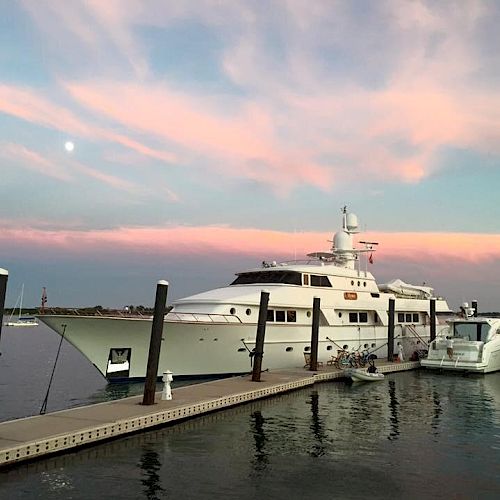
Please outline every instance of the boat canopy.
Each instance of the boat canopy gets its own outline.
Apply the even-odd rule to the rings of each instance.
[[[414,285],[406,283],[399,279],[395,279],[386,284],[379,285],[380,291],[391,292],[399,296],[406,297],[412,297],[416,298],[429,299],[433,297],[433,293],[434,291],[432,287]]]

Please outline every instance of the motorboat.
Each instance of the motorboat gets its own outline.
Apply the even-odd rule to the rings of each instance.
[[[359,348],[373,352],[379,357],[387,356],[388,307],[390,298],[395,300],[395,344],[403,343],[407,353],[416,350],[429,339],[431,299],[435,301],[437,331],[443,326],[440,317],[451,312],[445,299],[435,295],[431,287],[412,287],[399,281],[392,289],[379,286],[368,269],[377,246],[376,242],[359,241],[360,248],[354,248],[353,238],[358,232],[358,218],[344,207],[342,211],[342,228],[334,234],[331,250],[309,253],[305,259],[286,262],[263,261],[260,266],[238,273],[229,285],[174,301],[165,319],[158,371],[158,376],[169,369],[176,376],[196,376],[247,373],[251,370],[252,355],[255,346],[261,291],[269,291],[269,298],[262,369],[281,369],[302,367],[305,353],[311,350],[312,305],[315,296],[321,301],[318,359],[326,362],[338,349],[355,350]],[[109,313],[100,310],[98,316],[81,313],[63,314],[47,309],[47,314],[40,315],[39,319],[68,340],[109,380],[145,378],[153,316],[132,315],[129,311]]]
[[[475,316],[476,312],[465,303],[461,308],[460,317],[448,321],[448,325],[430,344],[427,358],[421,360],[421,366],[431,369],[449,370],[482,373],[488,373],[500,370],[500,318]]]
[[[345,376],[350,377],[353,382],[371,382],[383,380],[385,377],[383,373],[377,372],[371,373],[364,369],[356,368],[345,369]]]

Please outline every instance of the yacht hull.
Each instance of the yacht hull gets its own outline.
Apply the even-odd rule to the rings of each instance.
[[[170,369],[176,376],[196,376],[247,373],[251,371],[250,351],[254,348],[257,325],[253,323],[214,323],[175,321],[165,321],[157,376]],[[152,320],[143,318],[97,317],[54,315],[50,316],[40,316],[40,320],[61,335],[82,353],[108,379],[145,378],[151,332]],[[311,325],[285,325],[267,324],[262,369],[279,369],[304,367],[304,352],[310,348]],[[318,353],[318,360],[328,361],[342,346],[347,345],[352,351],[367,343],[379,358],[387,357],[387,328],[383,326],[365,328],[338,326],[321,326]],[[421,330],[419,338],[428,339],[428,332]]]

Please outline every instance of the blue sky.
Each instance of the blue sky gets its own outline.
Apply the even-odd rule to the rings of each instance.
[[[492,284],[500,279],[500,238],[498,227],[497,189],[500,184],[500,63],[498,59],[500,5],[493,1],[436,2],[364,1],[178,1],[78,1],[3,2],[0,23],[0,197],[0,266],[10,271],[7,305],[13,305],[24,282],[28,306],[38,304],[42,286],[48,287],[49,304],[66,306],[152,303],[157,279],[169,279],[173,298],[229,282],[233,273],[262,261],[328,248],[327,240],[338,227],[341,207],[346,204],[359,216],[362,229],[381,242],[372,271],[382,282],[397,277],[409,281],[433,283],[456,309],[462,300],[478,299],[487,309],[499,309],[500,294]],[[66,142],[74,143],[74,151],[66,151]]]

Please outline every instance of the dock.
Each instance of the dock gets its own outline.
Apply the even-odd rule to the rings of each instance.
[[[344,371],[328,366],[311,373],[303,368],[262,372],[261,382],[253,382],[250,375],[238,376],[172,389],[173,400],[161,400],[161,392],[156,393],[154,405],[142,405],[142,396],[135,396],[117,400],[74,408],[0,423],[0,467],[6,467],[60,453],[161,426],[167,425],[208,413],[323,382],[344,378]],[[394,363],[380,361],[377,366],[379,372],[386,373],[416,369],[420,367],[419,361],[412,362]]]

